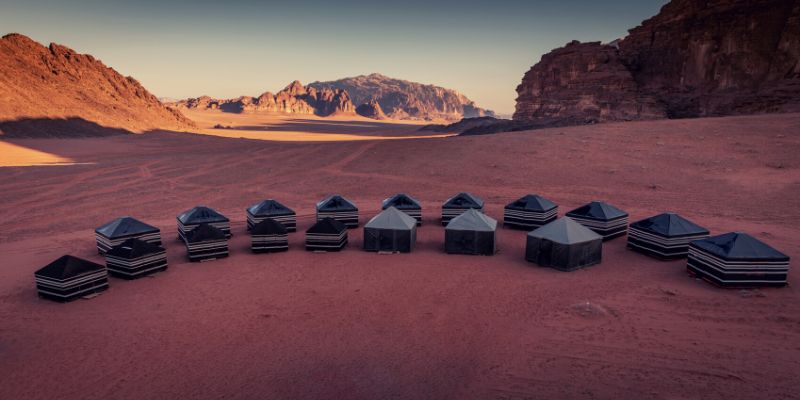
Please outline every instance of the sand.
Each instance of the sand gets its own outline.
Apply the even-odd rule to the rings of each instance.
[[[604,199],[630,212],[632,221],[671,209],[719,233],[735,230],[747,231],[796,259],[800,258],[798,196],[800,192],[800,114],[783,115],[597,125],[475,137],[323,143],[292,143],[167,133],[84,139],[15,140],[10,143],[90,165],[0,168],[0,399],[173,399],[177,398],[460,399],[474,398],[535,399],[605,398],[662,399],[798,398],[800,355],[800,279],[794,270],[787,288],[746,291],[720,289],[687,276],[683,261],[660,262],[625,249],[625,238],[604,243],[603,264],[569,274],[538,267],[523,261],[525,232],[500,229],[498,254],[493,257],[444,255],[443,230],[436,222],[440,204],[457,191],[470,191],[485,198],[487,214],[500,219],[505,203],[532,191],[559,203],[561,214],[590,200]],[[131,215],[162,228],[170,265],[168,272],[135,281],[111,280],[111,289],[96,298],[59,305],[36,297],[32,272],[65,252],[101,262],[94,248],[93,229],[119,215]],[[363,221],[378,212],[381,199],[404,190],[422,200],[425,220],[413,254],[381,255],[361,251],[361,229],[351,230],[351,245],[342,253],[318,254],[302,251],[303,232],[312,222],[314,203],[328,193],[342,193],[359,204]],[[174,239],[176,214],[198,204],[207,204],[232,218],[231,258],[200,264],[188,264],[183,246]],[[278,199],[299,212],[298,233],[290,234],[290,252],[267,255],[249,254],[244,208],[268,196]]]

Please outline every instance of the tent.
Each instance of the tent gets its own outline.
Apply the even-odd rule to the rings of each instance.
[[[600,263],[602,258],[602,237],[596,233],[567,217],[556,220],[533,231],[528,233],[526,248],[526,260],[537,263],[541,266],[550,267],[563,271],[570,271]]]
[[[364,250],[369,251],[402,252],[411,252],[416,241],[416,232],[417,220],[394,207],[391,206],[371,219],[364,227]]]
[[[137,239],[129,239],[119,245],[114,247],[106,253],[106,263],[109,273],[116,276],[128,279],[133,279],[167,269],[166,250],[161,246]]]
[[[355,204],[342,196],[338,195],[332,195],[318,202],[316,206],[318,221],[328,217],[339,221],[344,224],[346,228],[353,228],[358,227],[358,209]]]
[[[452,254],[460,254],[493,255],[496,250],[496,233],[497,221],[487,216],[481,212],[475,209],[470,209],[449,221],[445,229],[445,252]]]
[[[382,210],[386,210],[390,207],[394,207],[403,212],[416,219],[418,225],[422,225],[422,208],[420,203],[413,197],[404,193],[399,193],[382,201]]]
[[[160,229],[128,216],[124,216],[116,219],[96,229],[95,232],[98,253],[103,254],[113,247],[125,242],[126,240],[135,238],[157,245],[161,245],[162,240],[161,238]]]
[[[202,224],[206,224],[214,227],[224,232],[227,238],[231,237],[230,226],[230,222],[228,218],[211,208],[204,206],[197,206],[177,216],[179,237],[185,241],[187,233]]]
[[[465,211],[471,209],[475,209],[479,211],[483,211],[484,201],[476,196],[466,192],[461,192],[448,199],[442,206],[442,225],[445,226],[454,218],[460,215]]]
[[[790,258],[786,255],[757,239],[745,233],[737,232],[733,232],[691,242],[689,246],[687,268],[690,274],[697,276],[719,286],[732,287],[785,286],[787,282]]]
[[[566,216],[586,227],[603,236],[603,240],[609,240],[623,235],[627,232],[628,218],[628,213],[607,203],[600,201],[593,201],[566,213]]]
[[[651,256],[662,259],[674,259],[687,257],[689,242],[709,237],[708,230],[674,213],[664,213],[632,223],[629,227],[627,247]]]
[[[106,290],[108,286],[108,274],[105,266],[69,255],[64,255],[34,273],[37,290],[40,297],[63,302],[69,301],[84,296]]]
[[[185,241],[190,261],[201,261],[227,257],[229,253],[226,233],[213,225],[202,223],[187,233]]]
[[[505,206],[503,224],[506,227],[529,230],[537,228],[550,222],[557,218],[558,206],[549,200],[540,196],[532,194],[528,194]]]
[[[284,225],[286,231],[291,232],[296,231],[296,213],[276,200],[268,199],[251,206],[246,209],[247,215],[247,229],[250,230],[258,223],[268,218],[272,219]]]
[[[327,217],[318,221],[306,231],[306,250],[311,251],[339,251],[347,245],[348,241],[347,229],[345,225],[339,221],[332,218]]]
[[[251,229],[251,250],[256,253],[272,252],[287,251],[289,246],[287,230],[283,224],[272,218],[265,218]]]

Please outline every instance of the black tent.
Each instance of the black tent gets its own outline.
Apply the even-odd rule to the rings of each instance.
[[[224,231],[212,225],[203,223],[199,225],[187,233],[185,241],[190,261],[201,261],[227,257],[229,253],[227,240],[227,236]]]
[[[689,246],[687,268],[690,274],[700,277],[718,286],[733,287],[785,286],[787,282],[790,258],[786,255],[757,239],[745,233],[733,232],[691,242]]]
[[[382,209],[385,210],[390,207],[394,207],[403,212],[416,219],[418,225],[422,225],[422,208],[420,203],[413,197],[404,193],[399,193],[382,201]]]
[[[628,218],[628,213],[607,203],[600,201],[593,201],[566,213],[566,216],[571,218],[582,225],[603,236],[603,240],[609,240],[623,235],[627,232]]]
[[[461,192],[448,199],[442,206],[442,225],[446,226],[452,219],[460,215],[467,210],[471,209],[475,209],[479,211],[483,211],[484,201],[478,197],[466,192]]]
[[[167,269],[166,251],[163,247],[137,239],[129,239],[119,245],[114,247],[106,253],[106,263],[109,273],[116,276],[128,279],[133,279]]]
[[[157,245],[161,245],[161,241],[160,229],[128,216],[124,216],[116,219],[96,229],[95,232],[98,253],[103,254],[113,247],[118,245],[127,240],[135,238]]]
[[[317,221],[321,220],[325,218],[332,218],[337,220],[344,224],[346,228],[353,228],[358,227],[358,209],[353,202],[339,195],[332,195],[318,202],[316,206],[317,214]]]
[[[528,194],[505,206],[503,223],[504,227],[529,230],[537,228],[550,222],[557,218],[558,206],[551,201],[538,195],[532,194]]]
[[[296,231],[296,213],[276,200],[268,199],[253,205],[247,208],[247,229],[250,230],[255,225],[267,218],[272,219],[284,225],[287,231],[292,232]]]
[[[602,237],[593,231],[574,221],[568,217],[564,217],[543,226],[527,234],[526,260],[537,263],[541,266],[550,267],[563,271],[570,271],[600,263],[602,258]]]
[[[255,225],[251,231],[251,250],[256,253],[272,252],[287,251],[289,246],[287,230],[284,225],[276,220],[267,217]]]
[[[475,209],[469,209],[451,220],[447,225],[445,229],[445,252],[453,254],[493,255],[496,250],[496,231],[497,221],[489,217]]]
[[[108,288],[108,274],[105,266],[69,255],[64,255],[34,273],[35,280],[39,296],[48,299],[64,302],[76,299],[76,298],[103,291]]]
[[[320,220],[307,230],[306,235],[306,250],[311,251],[339,251],[347,245],[348,241],[347,229],[345,225],[339,221],[328,217]]]
[[[662,259],[674,259],[686,257],[690,241],[706,238],[710,235],[708,230],[684,218],[677,214],[668,212],[664,213],[633,223],[629,226],[627,247],[651,256]]]
[[[211,208],[204,206],[197,206],[177,216],[179,237],[185,241],[187,233],[202,224],[207,224],[223,231],[227,238],[231,237],[230,226],[230,222],[228,218]]]
[[[364,250],[369,251],[402,252],[411,252],[416,241],[416,219],[401,211],[394,207],[390,206],[365,224],[364,231]]]

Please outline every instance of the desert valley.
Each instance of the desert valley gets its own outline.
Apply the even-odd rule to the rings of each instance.
[[[800,0],[673,0],[622,38],[612,43],[563,41],[566,45],[531,61],[530,70],[520,70],[514,118],[506,119],[456,90],[373,73],[335,80],[287,83],[283,88],[259,88],[235,98],[159,99],[134,78],[124,76],[94,57],[58,44],[43,45],[22,34],[7,34],[0,42],[0,399],[256,398],[373,399],[622,399],[797,399],[800,385],[800,278],[792,268],[782,287],[721,287],[687,273],[687,257],[664,261],[629,249],[630,234],[602,242],[602,262],[567,273],[526,261],[528,232],[501,226],[509,203],[531,192],[556,203],[559,217],[593,200],[605,201],[627,212],[631,223],[672,211],[716,235],[742,231],[788,256],[794,269],[800,248]],[[98,252],[95,229],[121,216],[132,216],[159,229],[168,269],[139,279],[108,278],[108,290],[63,303],[37,296],[36,271],[66,254],[104,266],[108,259]],[[484,200],[481,212],[498,221],[493,256],[446,253],[442,204],[459,192],[473,193]],[[413,195],[422,207],[422,224],[414,229],[416,245],[411,252],[364,252],[365,224],[383,211],[382,200],[399,192]],[[200,204],[230,218],[229,256],[194,263],[186,256],[190,240],[178,238],[176,216]],[[358,228],[346,230],[349,244],[340,251],[306,251],[306,231],[318,223],[317,201],[338,193],[358,205]],[[276,199],[296,212],[296,232],[288,232],[288,251],[254,254],[246,209],[266,199]]]

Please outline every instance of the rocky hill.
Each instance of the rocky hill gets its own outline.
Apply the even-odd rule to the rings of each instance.
[[[314,82],[308,85],[319,90],[330,89],[346,90],[352,98],[354,103],[360,106],[377,102],[382,112],[390,118],[399,119],[433,120],[437,119],[456,120],[464,118],[487,116],[493,116],[494,112],[480,108],[472,101],[463,95],[453,90],[432,85],[428,85],[387,77],[380,74],[371,74],[325,82]],[[371,105],[371,109],[377,108]]]
[[[800,111],[800,0],[673,0],[662,8],[658,14],[630,31],[627,37],[609,44],[573,42],[546,55],[526,73],[517,90],[518,96],[514,120],[530,122],[549,120],[588,123],[606,121],[713,116],[770,112]]]
[[[90,55],[80,54],[64,46],[52,43],[46,47],[21,34],[7,34],[0,39],[0,134],[7,137],[92,136],[126,132],[142,132],[152,130],[183,130],[193,127],[193,123],[176,111],[166,107],[133,78],[123,76]]]

